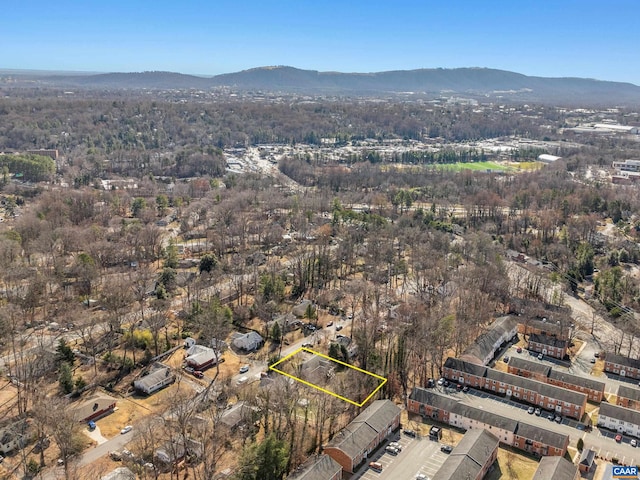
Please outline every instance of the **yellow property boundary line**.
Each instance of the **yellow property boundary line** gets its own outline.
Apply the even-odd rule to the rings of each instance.
[[[269,369],[281,374],[305,385],[330,395],[359,407],[361,407],[369,401],[386,383],[389,379],[359,368],[349,364],[312,350],[305,347],[300,347],[300,348],[291,353],[269,367]],[[297,354],[302,351],[304,351],[324,358],[349,368],[373,377],[382,381],[374,391],[363,401],[359,403],[309,382],[276,368],[280,364],[286,361]]]

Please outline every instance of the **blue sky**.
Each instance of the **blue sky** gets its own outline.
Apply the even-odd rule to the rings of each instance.
[[[26,0],[13,2],[3,8],[0,35],[0,68],[107,72],[158,70],[210,75],[269,65],[286,65],[323,71],[364,72],[418,68],[489,67],[542,76],[572,76],[632,82],[640,86],[640,28],[640,0],[540,0],[536,1],[446,0],[397,1],[323,0],[235,0],[152,0]]]

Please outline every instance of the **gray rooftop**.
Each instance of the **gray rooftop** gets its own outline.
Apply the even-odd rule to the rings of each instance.
[[[372,427],[377,433],[387,430],[390,424],[392,424],[396,416],[400,415],[401,409],[390,400],[376,400],[353,420],[351,424],[366,423]]]
[[[379,433],[386,431],[395,418],[400,414],[401,409],[389,400],[376,400],[353,420],[349,425],[335,435],[327,445],[338,448],[353,458],[362,452],[368,445],[372,443]]]
[[[579,405],[581,405],[586,401],[587,397],[585,394],[566,389],[535,380],[491,369],[487,369],[487,378],[522,388],[537,392],[547,397]]]
[[[559,338],[553,336],[549,336],[544,334],[539,334],[533,333],[529,335],[529,341],[545,345],[561,348],[566,348],[568,345],[568,341],[559,339]]]
[[[453,406],[452,412],[461,416],[475,420],[507,431],[514,432],[516,429],[518,424],[517,420],[506,417],[462,403],[458,403]]]
[[[499,447],[499,441],[497,437],[491,433],[483,429],[473,429],[467,431],[459,443],[441,466],[436,475],[437,480],[455,480],[469,478],[476,478],[478,473],[488,461],[493,453]]]
[[[458,400],[441,394],[431,390],[417,387],[414,387],[409,398],[422,404],[426,404],[443,410],[450,411],[452,410],[454,405],[458,403]]]
[[[509,366],[530,372],[545,375],[543,376],[548,376],[550,371],[551,371],[551,367],[545,364],[538,362],[532,361],[515,356],[511,356],[509,363]]]
[[[605,387],[605,383],[589,378],[575,375],[558,370],[550,370],[549,378],[568,383],[573,385],[582,386],[593,390],[600,391],[604,392]]]
[[[519,423],[515,434],[521,437],[542,443],[551,446],[562,449],[567,445],[568,435],[559,433],[521,422]]]
[[[636,401],[640,401],[640,389],[625,385],[621,384],[618,389],[617,396],[622,397]]]
[[[577,468],[573,463],[563,457],[557,456],[544,456],[541,460],[532,480],[573,480],[576,478]]]
[[[630,358],[619,355],[612,353],[606,353],[605,361],[638,369],[640,369],[640,360]]]
[[[606,416],[610,418],[621,420],[629,423],[633,425],[640,425],[640,411],[616,405],[611,404],[606,402],[602,402],[600,406],[599,414]]]
[[[294,477],[297,480],[326,480],[332,477],[342,470],[341,465],[328,455],[321,455],[313,464],[302,472],[300,476]]]
[[[487,367],[483,366],[473,363],[451,357],[448,357],[443,366],[449,368],[470,374],[480,377],[484,377],[486,375]]]
[[[496,343],[500,340],[503,335],[516,329],[517,327],[517,321],[513,318],[509,316],[505,316],[497,319],[488,327],[487,331],[477,337],[476,341],[468,347],[462,355],[483,359],[489,354],[493,354],[496,348]]]

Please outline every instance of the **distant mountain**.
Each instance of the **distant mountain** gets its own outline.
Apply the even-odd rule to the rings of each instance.
[[[115,73],[88,75],[21,75],[14,72],[10,74],[13,79],[22,78],[53,86],[74,86],[92,88],[163,89],[208,88],[226,86],[239,91],[255,90],[320,94],[360,95],[396,94],[409,92],[434,96],[448,95],[460,95],[479,99],[500,98],[504,100],[588,104],[640,104],[640,87],[626,83],[577,78],[550,78],[529,76],[507,71],[483,68],[429,69],[367,73],[322,72],[283,66],[263,67],[208,78],[169,72]]]

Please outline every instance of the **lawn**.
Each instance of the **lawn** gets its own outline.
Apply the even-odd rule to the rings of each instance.
[[[485,162],[463,163],[445,164],[437,165],[437,168],[440,168],[452,171],[462,171],[467,170],[489,172],[487,171],[495,172],[497,171],[513,173],[534,170],[540,168],[540,164],[537,162],[495,162],[487,161]]]

